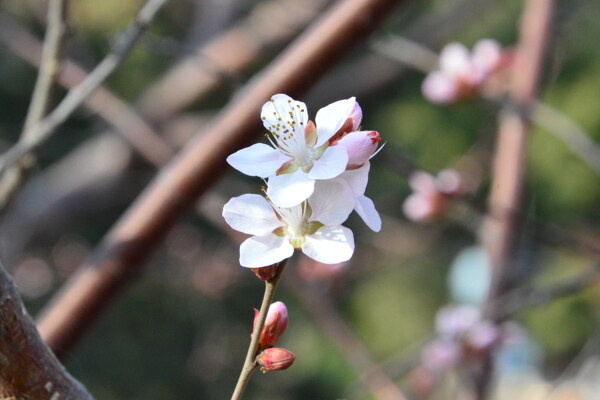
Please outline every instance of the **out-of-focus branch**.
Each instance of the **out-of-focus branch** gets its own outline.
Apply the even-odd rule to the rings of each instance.
[[[493,210],[495,215],[490,215],[484,220],[482,241],[490,260],[491,273],[489,290],[484,309],[489,316],[494,315],[493,308],[497,299],[507,290],[511,271],[514,264],[520,227],[518,216],[521,207],[527,151],[527,141],[531,123],[525,115],[535,101],[539,86],[544,56],[548,42],[554,4],[553,0],[528,0],[525,4],[520,30],[520,36],[511,73],[509,93],[509,105],[501,111],[491,179],[491,190],[488,200],[488,210]],[[491,356],[487,356],[475,378],[475,392],[477,400],[482,400],[487,397],[493,372]]]
[[[501,112],[497,141],[493,164],[491,193],[488,201],[489,207],[496,215],[488,217],[484,224],[483,241],[490,258],[492,269],[492,277],[489,298],[491,303],[505,290],[507,271],[514,260],[518,233],[518,218],[522,194],[522,188],[524,177],[527,142],[530,126],[526,113],[534,103],[538,88],[552,18],[553,0],[528,0],[524,11],[519,42],[516,51],[516,56],[509,94],[511,104]]]
[[[0,399],[19,399],[54,400],[59,399],[82,400],[92,400],[92,396],[88,393],[82,385],[69,375],[54,355],[41,339],[32,320],[27,313],[12,280],[5,270],[0,265],[0,320],[2,324],[0,331]]]
[[[325,0],[307,0],[300,2],[293,0],[278,0],[266,2],[257,6],[253,12],[239,24],[202,46],[195,52],[186,56],[175,64],[164,76],[150,87],[142,97],[140,107],[152,120],[161,121],[168,119],[203,95],[216,88],[228,79],[232,79],[244,69],[259,59],[260,55],[277,44],[287,41],[312,19],[323,7]]]
[[[105,79],[117,69],[129,54],[135,44],[154,18],[161,7],[165,4],[167,0],[149,0],[138,14],[135,20],[128,28],[119,39],[112,50],[88,76],[85,80],[71,90],[55,109],[32,128],[28,134],[0,158],[0,173],[4,173],[11,166],[18,161],[25,155],[35,151],[39,148],[53,135],[56,130],[102,83]]]
[[[67,29],[67,0],[50,0],[48,6],[47,26],[42,54],[42,58],[30,105],[21,135],[22,141],[31,133],[31,129],[47,112],[58,72],[63,44]],[[3,213],[25,179],[28,171],[36,162],[34,154],[22,159],[12,168],[0,177],[0,214]]]
[[[169,145],[134,109],[105,87],[101,85],[90,96],[85,99],[84,104],[102,118],[120,134],[141,155],[153,165],[158,167],[164,165],[172,156],[174,152]],[[38,39],[14,21],[6,16],[0,14],[0,42],[25,61],[35,66],[40,65],[41,46]],[[89,73],[73,61],[65,59],[62,63],[60,72],[58,76],[58,83],[68,89],[72,89],[85,80]]]
[[[68,350],[135,274],[171,226],[226,169],[225,157],[252,141],[260,125],[260,107],[275,93],[282,92],[297,95],[309,88],[311,84],[355,45],[375,29],[392,8],[403,2],[390,0],[344,0],[333,7],[227,106],[204,131],[200,132],[154,181],[104,239],[98,249],[43,312],[38,326],[45,340],[54,348]]]
[[[538,288],[530,288],[516,289],[499,298],[494,307],[494,317],[498,319],[503,319],[511,316],[520,311],[529,307],[541,306],[566,296],[572,295],[577,293],[596,284],[600,281],[600,262],[596,262],[594,265],[575,277],[556,284]]]
[[[547,105],[541,102],[533,102],[531,110],[531,118],[534,123],[554,134],[558,138],[575,154],[590,166],[596,173],[600,174],[600,146],[590,138],[588,134],[581,129],[575,122],[562,113]]]

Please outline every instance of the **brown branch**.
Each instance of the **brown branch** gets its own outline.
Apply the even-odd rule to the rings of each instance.
[[[63,44],[67,30],[67,8],[68,4],[66,0],[50,0],[48,6],[47,27],[40,66],[31,101],[21,136],[22,141],[31,133],[31,129],[44,117],[50,105],[50,100],[58,73]],[[22,185],[29,171],[36,162],[34,154],[24,158],[0,178],[0,214],[4,212],[14,196]]]
[[[530,123],[525,115],[535,101],[542,70],[542,62],[547,43],[553,5],[553,0],[528,0],[521,25],[521,35],[516,51],[516,58],[513,70],[510,92],[511,105],[503,110],[500,117],[499,128],[493,164],[491,193],[488,202],[490,210],[494,210],[495,216],[490,216],[484,223],[483,241],[491,260],[492,270],[492,281],[489,296],[490,303],[505,290],[507,270],[514,259],[518,228],[518,221],[516,217],[519,213],[525,169],[526,152]]]
[[[5,270],[0,265],[0,319],[2,323],[0,331],[0,399],[19,399],[54,400],[58,399],[81,400],[92,400],[91,396],[82,385],[69,375],[54,355],[41,339],[32,320],[27,313],[12,280]]]
[[[373,31],[392,8],[403,2],[390,0],[344,0],[330,10],[303,35],[224,109],[207,129],[199,133],[154,181],[104,239],[100,247],[43,312],[38,325],[44,339],[55,349],[70,349],[108,304],[141,268],[143,263],[176,220],[184,214],[204,191],[226,170],[225,157],[249,143],[260,126],[259,112],[262,105],[274,93],[285,92],[294,96],[308,89],[312,83],[359,41]]]
[[[323,0],[307,0],[300,2],[293,0],[276,0],[261,3],[239,24],[216,37],[181,59],[159,80],[144,93],[140,102],[140,108],[155,121],[163,121],[169,119],[176,113],[224,83],[228,79],[234,78],[263,55],[269,49],[288,41],[303,27],[317,15],[327,1]]]
[[[527,149],[527,140],[531,124],[526,115],[535,100],[540,82],[543,60],[549,36],[553,6],[553,0],[527,0],[521,23],[519,40],[516,51],[516,58],[513,66],[509,91],[509,99],[510,105],[501,112],[492,172],[491,191],[488,200],[488,209],[493,210],[496,215],[490,215],[485,219],[483,227],[483,244],[489,256],[491,271],[490,287],[484,311],[490,316],[494,315],[493,307],[496,300],[508,289],[508,279],[512,265],[515,260],[518,235],[520,229],[518,215],[521,207]],[[493,369],[491,354],[482,363],[482,367],[475,378],[475,392],[477,400],[485,399],[488,395]]]

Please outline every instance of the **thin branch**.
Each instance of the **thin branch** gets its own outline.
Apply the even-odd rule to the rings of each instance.
[[[31,101],[21,136],[22,141],[31,133],[31,128],[40,121],[47,112],[58,72],[64,39],[67,32],[67,0],[50,0],[48,6],[47,27],[40,66]],[[26,175],[36,162],[35,157],[31,155],[21,160],[0,178],[0,215],[4,212],[14,196],[26,179]]]
[[[150,124],[128,104],[104,86],[100,85],[95,92],[85,99],[84,105],[101,117],[130,144],[132,148],[136,151],[151,164],[157,167],[164,165],[174,154],[174,150]],[[33,66],[40,66],[41,43],[25,29],[13,20],[4,15],[0,14],[0,42],[18,56]],[[64,87],[71,90],[87,78],[90,73],[70,59],[64,59],[61,66],[61,70],[58,76],[58,82]]]
[[[48,400],[64,399],[77,400],[93,400],[91,396],[82,385],[69,375],[54,355],[41,339],[32,320],[26,311],[12,280],[2,266],[0,266],[0,320],[2,324],[0,331],[0,399],[25,399]]]
[[[376,28],[394,6],[400,5],[403,1],[385,0],[345,0],[332,8],[227,106],[206,130],[200,132],[155,180],[107,235],[95,253],[49,304],[42,314],[38,326],[45,340],[55,349],[69,349],[119,292],[133,277],[174,222],[186,212],[203,192],[226,170],[225,157],[251,142],[260,126],[260,107],[274,94],[280,92],[296,95],[308,89],[312,83],[362,39]]]
[[[545,287],[537,288],[529,288],[517,289],[508,293],[497,300],[494,310],[494,317],[498,319],[505,319],[526,308],[544,305],[561,298],[575,294],[600,282],[600,263],[599,261],[585,271],[569,280]]]
[[[0,174],[5,172],[8,168],[19,160],[25,155],[38,150],[54,134],[56,130],[84,101],[90,95],[101,85],[104,80],[118,68],[129,54],[135,44],[152,21],[157,13],[167,0],[148,0],[133,22],[118,40],[113,49],[89,75],[84,81],[69,92],[55,110],[33,127],[27,136],[4,154],[0,159]]]
[[[289,259],[286,259],[278,263],[276,275],[270,280],[265,280],[265,289],[260,309],[258,318],[252,332],[250,344],[248,350],[243,367],[231,398],[231,400],[241,400],[251,376],[257,365],[256,360],[258,353],[259,345],[259,341],[267,316],[269,308],[273,300],[283,272]]]
[[[572,152],[578,156],[585,162],[598,174],[600,174],[600,146],[590,138],[588,134],[581,129],[575,122],[564,114],[541,102],[533,102],[531,110],[531,118],[533,122],[549,131],[561,140]]]

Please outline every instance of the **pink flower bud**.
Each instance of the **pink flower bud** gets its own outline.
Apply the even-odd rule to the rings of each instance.
[[[264,349],[273,346],[286,329],[288,322],[288,314],[286,306],[283,302],[275,302],[270,305],[264,326],[259,339],[259,346]],[[255,329],[259,314],[259,310],[255,310],[254,326],[253,331]]]
[[[360,124],[362,120],[362,110],[358,103],[359,102],[356,102],[348,117],[352,122],[352,131],[356,131],[360,126]]]
[[[258,356],[256,362],[261,366],[261,370],[264,372],[272,370],[284,370],[290,367],[294,362],[296,358],[294,354],[286,349],[280,348],[270,348],[261,352]]]
[[[356,132],[352,132],[345,135],[339,140],[338,145],[343,146],[347,151],[349,159],[347,169],[357,169],[369,160],[376,150],[381,139],[379,133],[375,131],[358,131]]]

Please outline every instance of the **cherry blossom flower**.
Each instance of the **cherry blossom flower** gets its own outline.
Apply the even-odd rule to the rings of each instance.
[[[430,73],[423,82],[422,91],[425,97],[433,103],[448,104],[460,101],[475,95],[488,78],[503,64],[503,54],[501,46],[495,41],[491,39],[483,39],[476,43],[471,53],[465,46],[459,43],[450,43],[442,49],[439,59],[439,70]]]
[[[453,198],[459,195],[463,192],[463,185],[461,177],[457,171],[450,169],[442,170],[436,177],[424,171],[418,171],[412,174],[409,180],[409,184],[414,192],[405,201],[403,205],[403,210],[406,216],[410,219],[417,222],[428,222],[444,216],[447,211]]]
[[[317,182],[314,192],[307,200],[293,207],[279,207],[268,198],[254,194],[246,194],[233,198],[224,206],[223,215],[227,223],[234,229],[247,234],[254,235],[240,245],[240,264],[245,267],[254,268],[268,266],[291,256],[295,249],[301,250],[308,256],[317,261],[328,264],[346,261],[353,255],[354,241],[352,231],[341,225],[347,218],[354,206],[354,198],[351,188],[342,179],[327,183]]]
[[[245,174],[269,179],[267,194],[272,202],[280,207],[293,207],[307,199],[314,191],[315,181],[335,178],[345,171],[349,162],[348,147],[353,148],[353,158],[360,162],[369,149],[359,149],[356,144],[351,145],[351,138],[345,139],[348,145],[337,145],[341,136],[357,130],[362,118],[362,112],[354,97],[332,103],[317,112],[314,123],[308,119],[306,105],[283,94],[276,94],[262,108],[261,117],[264,125],[270,132],[269,140],[272,146],[261,143],[256,144],[238,151],[227,158],[229,164]]]

